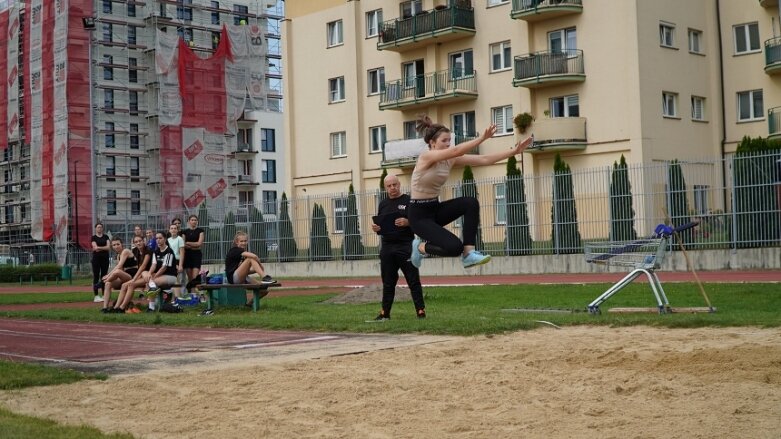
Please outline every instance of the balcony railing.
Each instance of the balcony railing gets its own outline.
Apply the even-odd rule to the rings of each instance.
[[[535,140],[534,145],[526,150],[530,153],[536,153],[556,151],[584,150],[587,146],[586,123],[586,118],[580,117],[561,117],[559,118],[553,118],[537,119],[531,127]]]
[[[544,51],[518,56],[514,60],[514,74],[513,85],[531,88],[535,88],[564,83],[581,82],[585,80],[583,50],[565,50],[563,51]]]
[[[402,139],[392,140],[385,143],[383,149],[383,157],[381,165],[384,168],[402,168],[414,166],[419,155],[428,148],[422,138],[416,138],[414,139]],[[477,133],[451,133],[452,138],[451,145],[453,146],[463,142],[471,140],[477,137]],[[469,154],[479,154],[479,148],[474,148]]]
[[[383,110],[388,109],[408,109],[428,105],[436,101],[447,101],[448,103],[477,98],[475,71],[466,72],[460,69],[441,71],[393,81],[385,83],[380,98],[379,108]]]
[[[405,51],[428,43],[430,39],[436,38],[436,43],[470,36],[475,34],[474,10],[469,6],[460,6],[457,1],[455,5],[426,11],[422,11],[411,17],[386,21],[381,24],[377,46],[377,50],[384,50]]]
[[[582,0],[512,0],[511,18],[516,19],[521,19],[527,21],[539,21],[553,18],[565,15],[581,13],[583,8],[582,4]]]
[[[775,107],[768,110],[768,138],[773,139],[781,139],[781,107]]]
[[[768,74],[776,74],[781,73],[781,37],[776,37],[765,41],[765,58],[766,62],[764,70]]]

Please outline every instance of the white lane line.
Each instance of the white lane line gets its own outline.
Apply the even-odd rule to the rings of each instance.
[[[0,357],[5,356],[21,358],[27,359],[47,361],[61,363],[66,361],[68,360],[49,358],[43,357],[29,356],[25,355],[15,354],[4,352],[0,352]]]
[[[258,347],[278,345],[317,341],[332,340],[342,338],[338,336],[318,336],[316,337],[309,337],[305,338],[281,341],[258,343],[235,345],[230,347],[237,349],[242,349]]]

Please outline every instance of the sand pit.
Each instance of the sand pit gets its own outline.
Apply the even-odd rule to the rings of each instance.
[[[87,423],[108,432],[125,431],[143,438],[547,438],[621,438],[646,437],[699,438],[778,438],[781,431],[781,329],[733,328],[682,329],[575,327],[558,330],[549,328],[492,337],[472,337],[432,344],[279,364],[264,364],[260,350],[257,360],[242,361],[231,368],[208,372],[158,371],[139,376],[116,376],[105,382],[89,382],[0,393],[0,402],[15,412],[41,416],[67,423]]]

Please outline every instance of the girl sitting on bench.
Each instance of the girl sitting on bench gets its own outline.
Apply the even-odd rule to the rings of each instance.
[[[226,256],[225,262],[226,282],[232,284],[258,283],[249,275],[255,273],[262,277],[260,283],[265,284],[272,284],[276,282],[270,276],[265,274],[265,271],[259,257],[255,254],[248,251],[248,235],[244,232],[237,232],[234,238],[234,245],[228,252]]]

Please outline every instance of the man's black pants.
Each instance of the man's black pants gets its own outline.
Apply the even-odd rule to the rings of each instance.
[[[416,309],[421,309],[425,308],[421,283],[418,269],[409,261],[411,253],[411,242],[383,242],[381,247],[380,254],[381,272],[383,288],[382,308],[386,316],[389,316],[395,296],[395,288],[399,278],[398,270],[401,270],[409,287],[414,305]]]

